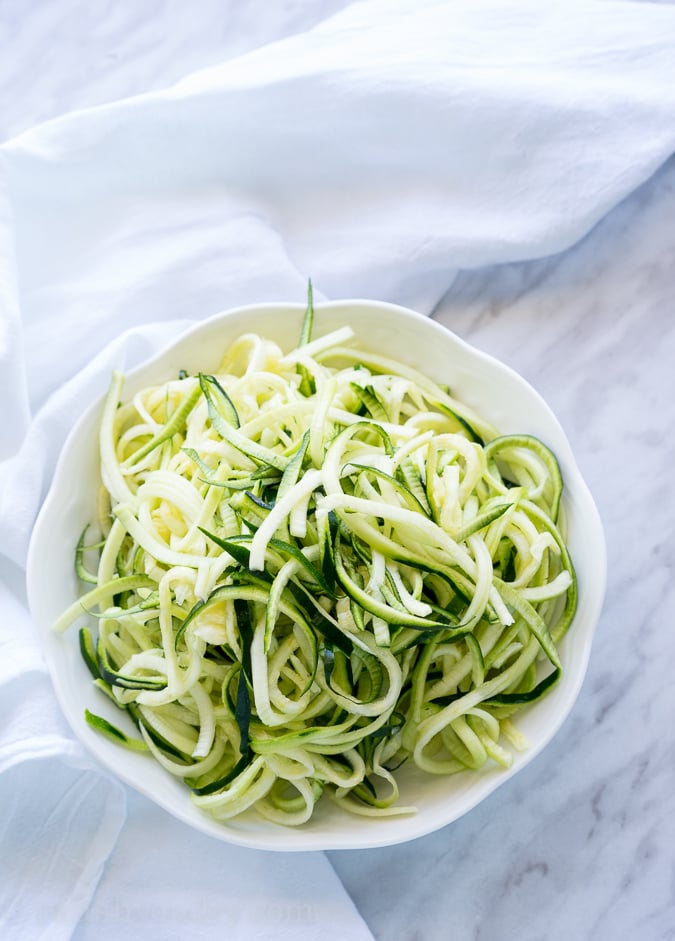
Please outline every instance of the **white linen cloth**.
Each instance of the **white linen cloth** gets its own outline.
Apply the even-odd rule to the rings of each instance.
[[[170,89],[64,117],[31,130],[0,148],[0,398],[3,410],[0,477],[0,788],[4,816],[0,830],[0,937],[14,939],[116,938],[126,930],[148,938],[211,937],[219,927],[228,937],[365,938],[370,936],[323,855],[276,856],[233,848],[191,832],[112,780],[85,755],[59,717],[21,586],[31,528],[66,434],[86,404],[106,388],[112,367],[131,368],[195,320],[242,302],[303,298],[308,275],[320,296],[363,296],[394,300],[429,313],[461,267],[518,260],[560,251],[578,239],[675,151],[675,9],[635,3],[474,0],[374,0],[355,4],[315,29],[190,76]]]

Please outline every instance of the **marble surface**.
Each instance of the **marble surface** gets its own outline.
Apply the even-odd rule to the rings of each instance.
[[[675,938],[675,743],[671,665],[675,652],[672,611],[675,606],[675,510],[670,477],[675,461],[675,311],[675,159],[671,161],[571,250],[555,257],[458,275],[434,315],[464,338],[517,368],[549,401],[567,431],[605,522],[609,555],[608,594],[583,690],[571,715],[549,749],[464,819],[433,835],[402,846],[329,857],[376,939],[510,941],[577,939],[666,941]],[[198,16],[178,0],[105,3],[0,0],[0,141],[46,118],[167,84],[192,71],[308,26],[347,3],[304,0],[200,3]],[[133,798],[131,813],[142,812],[142,798]]]
[[[604,520],[608,547],[608,590],[585,684],[569,719],[544,753],[468,816],[440,832],[407,845],[361,854],[331,854],[332,862],[377,938],[434,941],[445,939],[547,941],[570,938],[606,941],[635,938],[663,941],[675,938],[675,770],[674,697],[670,671],[675,649],[672,609],[675,602],[675,501],[670,490],[670,472],[675,456],[675,309],[675,160],[671,160],[654,178],[603,221],[587,238],[563,256],[461,274],[435,313],[439,320],[473,343],[517,368],[548,400],[564,425]]]

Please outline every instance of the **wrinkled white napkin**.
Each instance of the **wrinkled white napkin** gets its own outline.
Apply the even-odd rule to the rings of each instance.
[[[310,274],[319,295],[380,297],[430,311],[452,282],[456,268],[529,258],[565,249],[646,178],[675,150],[675,8],[630,3],[477,0],[390,0],[356,4],[313,30],[194,75],[170,89],[61,118],[23,134],[0,149],[0,452],[0,551],[0,786],[3,877],[0,881],[0,937],[69,939],[83,913],[76,937],[105,940],[130,932],[150,938],[187,937],[178,920],[190,903],[198,917],[188,936],[211,936],[215,927],[235,938],[274,937],[366,939],[367,931],[322,855],[281,857],[231,848],[193,833],[133,795],[125,823],[126,791],[88,760],[64,726],[55,705],[21,587],[30,531],[66,433],[87,403],[106,388],[112,366],[131,368],[191,322],[241,302],[302,298]],[[188,881],[182,882],[172,860],[179,856]]]

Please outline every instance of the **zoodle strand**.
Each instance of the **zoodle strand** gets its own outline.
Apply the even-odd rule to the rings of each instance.
[[[427,376],[354,344],[349,326],[313,340],[311,295],[299,345],[291,353],[252,333],[232,342],[214,374],[182,375],[124,400],[124,376],[115,373],[100,424],[101,488],[96,536],[81,539],[76,552],[76,571],[88,589],[57,621],[57,632],[82,619],[79,644],[95,684],[131,721],[137,735],[88,710],[87,722],[122,746],[148,751],[169,773],[184,779],[196,804],[221,821],[250,809],[276,823],[302,825],[326,796],[356,814],[383,815],[415,812],[399,802],[399,769],[413,764],[429,775],[475,770],[491,762],[507,768],[523,741],[511,717],[547,693],[562,673],[558,644],[575,615],[577,583],[558,520],[562,482],[556,459],[543,443],[527,435],[503,436]]]

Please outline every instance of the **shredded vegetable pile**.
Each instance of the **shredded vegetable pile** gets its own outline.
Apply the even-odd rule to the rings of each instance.
[[[86,615],[79,646],[99,690],[132,719],[128,732],[87,709],[87,722],[126,748],[148,751],[168,772],[185,780],[195,804],[221,821],[251,809],[271,821],[294,826],[308,821],[322,796],[359,815],[413,813],[400,802],[397,769],[413,764],[426,773],[444,775],[495,764],[508,767],[524,741],[510,717],[545,694],[562,674],[557,645],[573,619],[576,602],[575,573],[557,522],[562,486],[557,460],[540,441],[524,435],[502,436],[444,389],[416,371],[355,345],[349,326],[313,340],[311,293],[299,345],[287,354],[271,341],[249,333],[231,344],[215,374],[181,375],[123,402],[123,375],[115,374],[100,425],[101,487],[97,527],[85,530],[76,551],[76,572],[90,588],[62,615],[54,629],[60,632]]]

